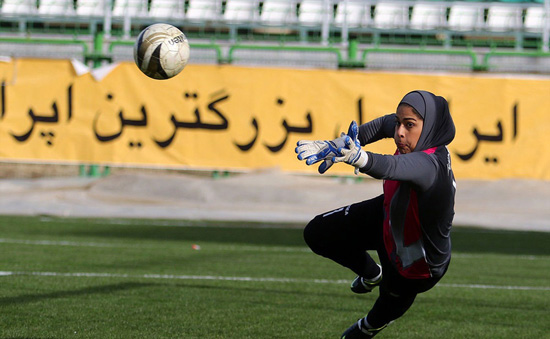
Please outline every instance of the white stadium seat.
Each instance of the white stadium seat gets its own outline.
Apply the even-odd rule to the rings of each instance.
[[[259,5],[258,1],[252,0],[227,0],[225,10],[223,17],[226,22],[231,23],[254,22],[258,20],[259,16]]]
[[[261,12],[260,21],[264,24],[269,25],[282,26],[295,23],[297,21],[296,10],[296,5],[294,1],[276,0],[264,0],[263,3],[262,14]]]
[[[524,26],[525,31],[530,32],[538,33],[542,32],[544,27],[545,17],[545,9],[541,5],[536,7],[528,7],[526,11]]]
[[[150,17],[159,18],[179,19],[183,19],[185,15],[184,9],[184,5],[183,1],[179,0],[151,0],[149,15]]]
[[[75,15],[76,13],[73,2],[72,0],[43,0],[39,2],[38,14],[43,15],[62,16],[66,16]]]
[[[1,12],[3,15],[6,14],[10,15],[11,14],[18,14],[22,15],[29,14],[36,14],[37,10],[36,6],[36,2],[32,0],[4,0],[2,5]]]
[[[479,6],[475,5],[468,5],[456,4],[451,6],[449,14],[448,25],[449,29],[459,31],[473,31],[481,28],[483,24],[483,8]]]
[[[105,12],[105,0],[78,0],[77,5],[76,14],[83,17],[90,16],[103,16]]]
[[[522,9],[516,6],[496,5],[491,5],[488,10],[486,28],[491,31],[501,32],[508,31],[513,31],[521,29],[522,23]]]
[[[405,4],[397,2],[378,2],[375,7],[374,14],[374,27],[381,29],[389,29],[406,28],[408,24],[409,6],[406,2]]]
[[[143,17],[147,15],[147,0],[115,0],[114,8],[112,13],[114,17]]]
[[[446,7],[439,4],[433,3],[418,3],[420,4],[415,4],[412,10],[410,25],[410,29],[424,30],[428,30],[442,28],[446,26]]]
[[[362,27],[369,25],[371,21],[370,8],[370,4],[366,3],[363,1],[346,1],[348,2],[340,1],[337,7],[334,21],[337,26],[343,26],[344,22],[347,21],[347,27],[353,28],[356,27]]]
[[[324,9],[325,5],[323,0],[303,0],[300,4],[300,8],[299,13],[298,20],[301,25],[308,26],[320,26],[326,13]],[[332,19],[332,14],[329,17],[330,22]]]
[[[190,21],[196,22],[215,21],[220,19],[221,15],[221,1],[213,0],[189,0],[189,6],[186,13],[186,19]]]

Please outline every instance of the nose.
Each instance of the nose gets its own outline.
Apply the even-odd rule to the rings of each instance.
[[[396,134],[400,137],[404,137],[404,133],[405,129],[403,125],[401,124],[396,126]]]

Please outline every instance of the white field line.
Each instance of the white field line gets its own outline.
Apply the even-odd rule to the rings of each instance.
[[[213,220],[209,221],[191,220],[169,219],[160,220],[147,218],[143,219],[119,218],[115,217],[109,218],[105,217],[93,218],[67,217],[43,216],[40,219],[41,222],[66,223],[71,223],[85,218],[87,223],[117,225],[127,226],[128,225],[154,226],[169,227],[210,227],[215,223],[220,221]],[[473,229],[468,227],[469,232],[476,233],[507,234],[511,232],[528,232],[531,230],[509,229],[487,228],[477,227]],[[279,225],[277,223],[265,222],[261,228],[287,229],[290,227],[283,225],[285,224]],[[223,224],[225,228],[248,228],[245,226],[238,226],[239,222],[232,220],[230,224]],[[290,224],[303,224],[304,228],[307,223],[298,222]],[[459,230],[464,226],[454,226]],[[249,222],[246,221],[241,221],[245,225]]]
[[[13,244],[33,245],[54,246],[94,247],[121,248],[149,248],[150,246],[142,244],[107,243],[93,242],[64,241],[52,240],[32,240],[20,239],[0,238],[0,243]],[[225,251],[238,251],[242,252],[246,251],[263,252],[312,252],[308,247],[293,247],[271,246],[238,245],[214,245],[212,248]],[[512,257],[517,259],[532,260],[550,260],[550,256],[532,255],[522,255],[504,254],[508,257]],[[478,259],[488,256],[483,254],[453,253],[452,256],[453,259]],[[181,247],[185,246],[183,243]],[[491,255],[495,254],[487,254]]]
[[[112,244],[104,243],[86,242],[64,241],[38,240],[13,239],[12,239],[0,238],[0,243],[13,244],[34,245],[57,246],[65,246],[88,247],[130,247],[120,244]]]
[[[86,247],[99,247],[122,248],[138,248],[151,247],[151,246],[140,244],[107,243],[91,242],[65,241],[47,240],[32,240],[20,239],[0,238],[0,243],[11,244],[33,245],[52,246],[63,246]],[[312,252],[308,247],[280,247],[239,245],[216,245],[212,247],[213,249],[227,251],[243,251],[266,252]],[[188,245],[182,243],[182,247]]]
[[[538,255],[527,255],[505,254],[497,254],[493,253],[481,254],[456,253],[455,253],[452,254],[452,259],[471,259],[469,258],[475,259],[486,258],[488,255],[493,256],[500,256],[513,257],[514,259],[535,260],[550,260],[550,256]]]
[[[92,224],[130,226],[128,225],[149,226],[172,227],[211,227],[217,221],[206,221],[178,220],[176,219],[172,220],[142,219],[110,218],[91,218],[86,220],[86,222]],[[238,222],[231,222],[230,225],[222,223],[222,228],[253,228],[286,229],[290,227],[269,222],[261,223],[257,223],[261,226],[253,226],[255,227],[246,226],[247,221],[243,221],[244,226],[238,226]],[[52,217],[45,216],[40,218],[40,222],[65,223],[70,223],[82,219],[77,217],[72,218]]]
[[[188,280],[232,281],[249,282],[266,282],[312,284],[350,284],[349,280],[306,279],[284,278],[258,277],[241,277],[219,276],[178,275],[146,274],[141,275],[108,273],[72,273],[52,272],[0,271],[0,276],[36,276],[59,277],[117,278],[146,279]],[[484,289],[509,290],[540,291],[550,291],[550,287],[540,286],[507,286],[474,284],[448,284],[442,283],[435,286],[449,288]]]

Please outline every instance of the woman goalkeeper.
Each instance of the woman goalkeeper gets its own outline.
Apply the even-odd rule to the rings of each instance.
[[[368,293],[379,285],[379,296],[368,314],[345,331],[341,338],[371,338],[408,310],[418,294],[431,289],[443,276],[448,268],[451,256],[451,244],[450,233],[454,212],[454,200],[456,187],[447,145],[454,139],[455,129],[446,100],[429,92],[420,90],[407,93],[400,102],[395,113],[381,117],[358,127],[355,121],[351,123],[348,133],[333,141],[299,141],[296,150],[299,159],[310,165],[322,161],[318,171],[324,173],[333,163],[344,162],[355,167],[355,171],[383,180],[383,195],[320,215],[309,222],[304,231],[305,241],[314,252],[350,269],[358,275],[351,285],[351,290],[356,293]],[[383,155],[364,151],[361,147],[381,139],[394,137],[397,149],[394,155]],[[380,266],[368,255],[367,250],[377,250]]]

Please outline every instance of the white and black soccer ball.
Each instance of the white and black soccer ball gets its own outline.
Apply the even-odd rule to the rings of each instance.
[[[180,73],[184,68],[189,60],[190,50],[187,38],[178,28],[169,24],[162,23],[158,23],[147,27],[140,33],[134,45],[134,60],[139,69],[146,75],[154,79],[168,79],[173,77]]]

